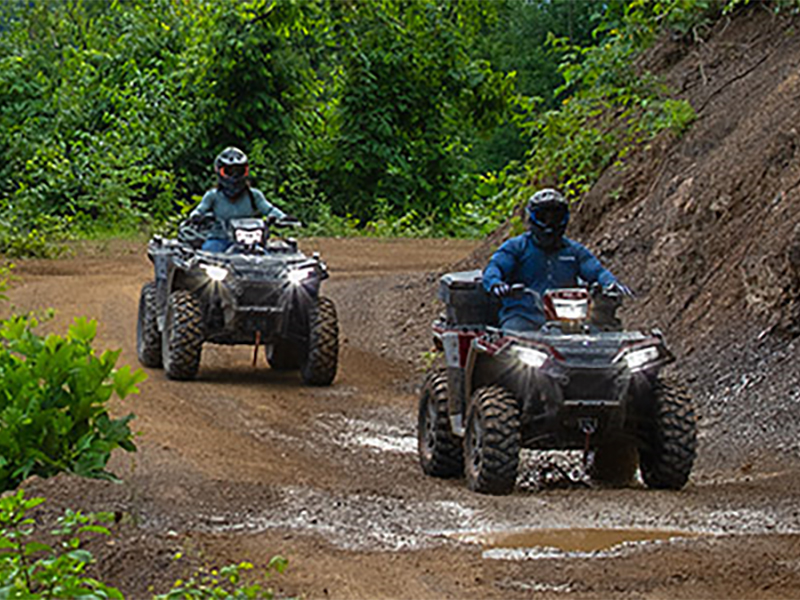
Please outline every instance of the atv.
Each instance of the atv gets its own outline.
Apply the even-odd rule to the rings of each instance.
[[[549,290],[540,300],[547,322],[538,332],[505,331],[497,327],[498,302],[481,287],[481,271],[448,273],[440,281],[439,296],[447,309],[433,325],[434,344],[443,353],[446,367],[429,373],[420,392],[418,418],[418,453],[423,472],[434,477],[449,478],[465,476],[469,489],[480,493],[507,494],[514,490],[521,448],[545,450],[583,450],[588,472],[596,482],[621,486],[631,481],[638,465],[643,481],[649,488],[680,489],[687,483],[696,454],[696,422],[691,399],[683,387],[661,376],[662,367],[675,360],[659,331],[624,331],[616,312],[622,301],[619,295],[594,287]],[[515,284],[511,293],[535,293]]]
[[[213,216],[185,222],[180,225],[177,240],[156,236],[148,244],[148,257],[154,265],[155,279],[142,286],[137,325],[137,351],[140,362],[147,367],[163,368],[169,379],[192,380],[198,373],[203,343],[231,345],[254,345],[254,366],[260,346],[264,345],[269,366],[277,370],[299,369],[304,383],[317,386],[330,386],[336,374],[338,357],[338,322],[334,302],[320,294],[321,283],[328,277],[327,268],[316,252],[310,257],[302,253],[293,238],[270,239],[270,229],[297,225],[296,221],[237,219],[230,221],[228,234],[233,243],[224,253],[212,253],[201,250],[202,243],[214,224]]]

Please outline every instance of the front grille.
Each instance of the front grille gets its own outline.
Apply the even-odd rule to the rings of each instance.
[[[573,370],[568,373],[568,382],[563,390],[565,400],[616,400],[619,394],[615,374],[599,370]]]
[[[279,306],[282,293],[281,288],[273,283],[267,284],[251,283],[241,287],[237,295],[237,301],[240,306]]]

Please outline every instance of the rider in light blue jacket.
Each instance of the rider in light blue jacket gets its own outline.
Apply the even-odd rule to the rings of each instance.
[[[214,215],[217,220],[202,247],[203,250],[211,252],[224,252],[231,244],[226,232],[227,226],[231,219],[264,216],[287,220],[296,220],[268,202],[261,191],[250,187],[248,157],[236,147],[227,147],[214,160],[214,167],[218,182],[217,187],[206,192],[198,206],[190,213],[189,218],[197,220],[208,214]]]
[[[605,288],[614,288],[621,293],[630,295],[630,290],[616,279],[589,250],[582,245],[563,236],[569,220],[569,205],[562,194],[552,189],[544,189],[537,192],[529,199],[526,209],[530,227],[529,231],[506,241],[493,255],[483,273],[483,284],[486,290],[502,299],[500,318],[501,327],[518,331],[530,331],[538,329],[546,321],[542,309],[536,298],[529,293],[516,298],[510,295],[512,284],[521,283],[541,297],[548,289],[578,286],[580,281],[585,284],[599,283]]]

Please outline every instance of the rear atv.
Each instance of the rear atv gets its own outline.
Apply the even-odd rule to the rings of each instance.
[[[497,307],[481,286],[480,271],[444,275],[439,294],[447,310],[433,327],[435,345],[444,352],[446,369],[430,373],[419,396],[418,443],[421,466],[426,474],[438,477],[465,477],[469,488],[480,493],[507,494],[515,487],[521,449],[580,450],[593,458],[588,472],[596,482],[612,485],[629,484],[638,466],[648,488],[679,489],[687,483],[696,454],[697,433],[691,398],[680,385],[662,378],[661,369],[674,360],[659,331],[623,331],[615,313],[621,299],[600,290],[551,290],[542,300],[548,322],[541,330],[527,333],[501,330],[497,326]]]
[[[231,223],[233,245],[224,253],[211,253],[200,250],[204,237],[191,223],[183,223],[178,239],[153,238],[148,246],[148,256],[154,265],[155,279],[142,287],[137,325],[137,351],[140,362],[150,368],[163,367],[168,378],[179,380],[193,380],[199,372],[203,344],[254,345],[256,354],[263,345],[269,363],[275,370],[299,370],[302,380],[308,385],[327,386],[334,381],[338,364],[338,321],[334,303],[320,294],[321,282],[328,277],[327,268],[315,253],[311,258],[299,251],[293,239],[270,239],[268,223],[260,219],[238,219]],[[277,228],[291,223],[273,223]]]

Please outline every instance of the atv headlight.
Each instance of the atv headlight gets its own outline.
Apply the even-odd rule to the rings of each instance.
[[[227,276],[229,272],[226,268],[215,265],[203,265],[201,267],[212,281],[219,282],[223,281]]]
[[[303,282],[311,276],[314,272],[314,267],[310,268],[305,268],[290,270],[287,275],[288,280],[291,285],[298,285]]]
[[[626,353],[623,357],[628,367],[632,371],[640,370],[645,366],[659,358],[660,354],[657,347],[653,346],[643,348],[630,351]]]
[[[526,365],[533,368],[539,368],[546,362],[549,357],[546,352],[534,348],[526,347],[515,347],[515,352],[520,361]]]

